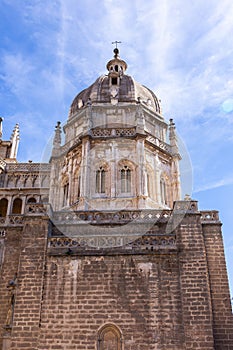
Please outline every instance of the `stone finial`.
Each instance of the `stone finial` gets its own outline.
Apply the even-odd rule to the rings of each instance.
[[[17,158],[17,154],[19,142],[20,137],[19,134],[19,124],[16,124],[11,136],[11,140],[10,138],[12,144],[11,145],[10,158],[16,159]]]
[[[185,194],[184,200],[187,201],[191,201],[192,200],[189,194]]]
[[[53,141],[53,144],[54,148],[60,147],[61,143],[61,123],[62,122],[58,121],[56,126],[55,127],[55,133]]]
[[[55,127],[55,135],[54,133],[53,143],[52,156],[57,156],[59,152],[59,149],[61,145],[61,123],[62,122],[58,121],[56,126]]]

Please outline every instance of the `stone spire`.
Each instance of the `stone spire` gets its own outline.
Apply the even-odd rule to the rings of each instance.
[[[177,137],[176,132],[175,122],[174,124],[173,119],[170,119],[169,130],[169,136],[170,144],[172,149],[172,153],[175,155],[179,155],[179,150]]]
[[[16,124],[12,134],[11,139],[10,139],[12,144],[11,145],[10,158],[16,159],[17,158],[17,154],[19,142],[20,137],[19,136],[19,124]]]
[[[170,119],[169,130],[169,137],[171,149],[172,157],[171,171],[172,177],[172,181],[173,199],[176,200],[180,200],[181,198],[181,188],[180,177],[179,162],[181,158],[179,151],[178,143],[175,124],[172,119]]]
[[[61,145],[61,123],[62,122],[58,121],[56,126],[55,129],[55,133],[53,141],[53,143],[52,156],[56,156],[58,153],[58,151]]]

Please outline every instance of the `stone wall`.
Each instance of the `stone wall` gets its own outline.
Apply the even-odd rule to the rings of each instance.
[[[203,213],[198,211],[196,202],[179,202],[173,211],[155,211],[138,213],[140,220],[152,220],[157,217],[157,221],[144,236],[124,246],[104,247],[94,246],[87,248],[83,239],[77,244],[79,238],[63,236],[58,230],[52,231],[53,227],[48,230],[48,218],[40,204],[32,204],[37,210],[29,211],[18,224],[14,223],[6,229],[6,235],[1,235],[1,246],[4,246],[0,288],[1,306],[0,312],[1,338],[0,350],[42,350],[46,349],[87,350],[149,350],[163,349],[170,350],[233,350],[232,336],[233,324],[220,224],[216,211]],[[98,217],[98,224],[93,213],[86,213],[87,218],[92,221],[86,226],[94,227],[97,235],[99,225],[109,225],[110,212]],[[14,293],[13,322],[9,322],[10,298]],[[112,226],[121,224],[130,213],[123,212]],[[124,232],[131,226],[123,224]],[[76,223],[77,229],[85,224]],[[78,215],[84,220],[82,212]],[[64,218],[60,212],[59,217]]]
[[[11,329],[9,327],[5,327],[7,322],[7,318],[11,318],[9,316],[11,305],[11,292],[8,287],[9,281],[14,280],[18,271],[21,241],[22,231],[22,227],[12,227],[5,230],[0,230],[5,233],[0,239],[3,247],[2,252],[2,263],[0,267],[0,349],[4,348],[3,347],[3,336],[7,338]]]
[[[98,330],[104,325],[109,323],[117,326],[122,331],[124,347],[125,350],[142,349],[156,349],[162,344],[168,349],[182,349],[182,320],[181,303],[179,289],[179,264],[176,254],[169,257],[152,255],[146,256],[134,255],[122,256],[76,257],[64,256],[60,257],[52,256],[48,257],[41,324],[41,333],[39,350],[48,349],[97,349],[98,337]]]
[[[40,216],[33,216],[35,217],[26,218],[22,236],[18,269],[18,273],[16,291],[16,297],[12,330],[11,337],[11,349],[37,349],[41,312],[41,308],[44,270],[45,266],[45,255],[47,243],[47,228],[48,222]]]

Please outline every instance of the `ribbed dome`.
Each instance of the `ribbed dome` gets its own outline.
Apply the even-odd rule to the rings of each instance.
[[[108,75],[101,76],[89,87],[78,94],[72,102],[70,110],[70,116],[74,115],[79,110],[87,105],[100,103],[117,105],[119,103],[142,103],[155,112],[161,114],[161,111],[158,99],[152,91],[146,87],[138,83],[130,76],[125,74],[127,67],[127,63],[119,57],[119,51],[117,47],[114,50],[114,58],[109,61],[106,66],[109,72]]]
[[[141,103],[145,104],[150,108],[156,112],[161,113],[160,105],[158,99],[152,91],[146,87],[136,82],[131,76],[127,75],[122,75],[120,79],[120,83],[118,87],[118,102],[135,103],[140,101]],[[112,88],[109,82],[110,77],[107,75],[103,75],[98,78],[92,85],[79,93],[72,102],[70,111],[71,115],[77,111],[84,107],[89,103],[111,103]]]

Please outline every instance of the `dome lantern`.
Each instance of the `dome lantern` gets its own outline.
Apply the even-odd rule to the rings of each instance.
[[[127,64],[124,60],[120,59],[119,53],[119,49],[117,47],[113,50],[114,54],[114,58],[108,62],[106,66],[109,72],[109,76],[116,77],[123,75],[127,68]]]

